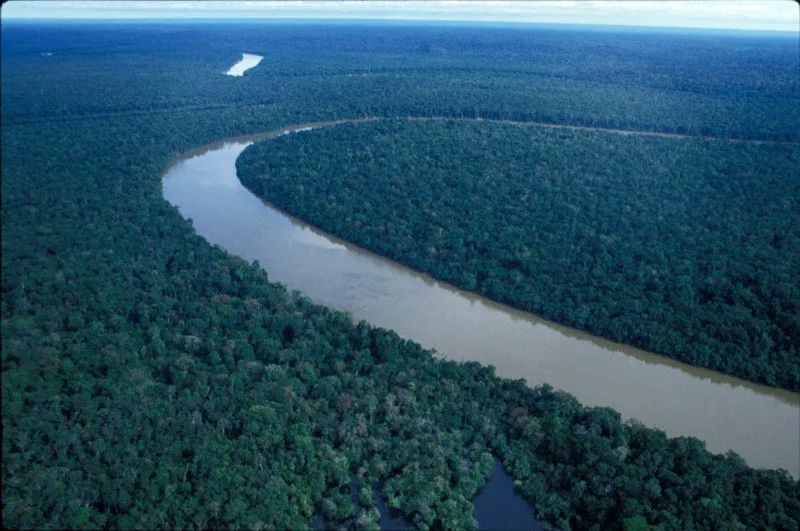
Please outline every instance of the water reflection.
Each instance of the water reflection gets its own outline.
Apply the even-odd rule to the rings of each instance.
[[[242,59],[231,67],[225,74],[230,76],[239,77],[244,75],[244,72],[258,65],[263,58],[263,56],[254,54],[242,53]]]
[[[365,319],[437,350],[442,358],[472,360],[495,366],[498,376],[525,379],[531,385],[546,383],[574,394],[583,404],[613,407],[624,416],[664,430],[671,436],[692,435],[704,440],[711,451],[722,452],[733,449],[755,467],[786,468],[796,477],[800,476],[800,394],[762,386],[585,334],[457,289],[318,231],[261,201],[242,186],[235,174],[235,159],[250,142],[286,133],[287,129],[221,142],[185,154],[165,169],[164,194],[206,239],[250,261],[257,260],[269,271],[270,278],[302,292],[316,302],[353,313],[355,319]],[[323,127],[334,123],[323,122],[296,127]]]

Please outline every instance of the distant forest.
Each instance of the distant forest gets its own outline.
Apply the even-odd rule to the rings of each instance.
[[[737,454],[712,455],[697,438],[669,437],[606,408],[585,407],[561,391],[498,378],[489,367],[438,360],[420,345],[313,303],[268,279],[268,272],[207,243],[162,195],[161,170],[177,153],[223,138],[304,122],[368,116],[491,117],[742,138],[800,140],[797,39],[740,36],[519,29],[383,27],[337,25],[15,24],[3,20],[0,69],[2,144],[0,339],[2,343],[2,521],[6,528],[91,529],[134,528],[305,528],[320,514],[335,528],[377,529],[376,492],[418,529],[475,529],[472,500],[498,456],[543,524],[557,529],[799,529],[800,483],[784,471],[751,469]],[[736,161],[763,161],[776,180],[788,148],[743,148]],[[239,79],[220,75],[246,51],[265,55],[264,62]],[[456,135],[481,135],[502,129],[430,124],[406,134],[451,127]],[[584,254],[593,261],[615,251],[603,232]],[[765,319],[766,338],[778,344],[790,329]],[[691,282],[643,271],[657,286]],[[676,154],[722,148],[676,142]],[[359,476],[358,518],[347,485]],[[768,244],[792,249],[790,232]],[[753,211],[755,237],[764,234],[759,210]],[[798,196],[775,183],[790,205]],[[515,133],[550,138],[551,134],[532,129]],[[603,135],[586,134],[589,144],[605,143]],[[629,140],[640,151],[654,140]],[[614,180],[597,166],[597,179]],[[684,216],[677,203],[667,215]],[[656,164],[659,159],[647,156],[639,164]],[[700,190],[717,190],[712,178]],[[593,312],[576,308],[587,321]],[[329,134],[359,133],[345,128]]]
[[[251,190],[293,214],[340,237],[466,289],[610,339],[663,353],[685,362],[795,391],[800,390],[800,230],[798,174],[800,145],[738,143],[465,121],[395,121],[343,125],[275,139],[249,147],[237,161],[238,175]]]

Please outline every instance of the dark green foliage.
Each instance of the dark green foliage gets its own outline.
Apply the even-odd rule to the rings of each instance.
[[[800,146],[738,143],[465,121],[395,121],[345,125],[284,137],[247,148],[237,163],[240,178],[251,189],[285,210],[341,237],[458,286],[611,339],[664,353],[679,360],[775,386],[800,391],[800,305],[800,222],[796,171],[800,166]]]
[[[233,528],[265,529],[304,528],[318,511],[339,527],[370,528],[375,519],[365,495],[359,522],[346,490],[354,473],[419,527],[474,528],[471,499],[490,474],[493,454],[499,455],[545,523],[558,527],[617,528],[633,523],[713,530],[733,521],[754,528],[797,529],[799,485],[784,472],[752,470],[734,456],[711,456],[697,440],[668,439],[658,431],[624,423],[610,410],[584,408],[565,393],[498,379],[488,367],[437,361],[420,346],[287,293],[283,286],[268,283],[267,273],[206,243],[161,195],[159,172],[175,153],[221,138],[312,120],[426,110],[452,115],[483,98],[474,88],[437,94],[441,84],[457,86],[474,73],[445,72],[430,81],[412,68],[360,83],[341,75],[349,65],[389,65],[396,40],[384,40],[388,30],[216,26],[12,27],[4,23],[2,35],[2,368],[2,519],[5,528]],[[403,38],[421,50],[397,49],[394,64],[408,67],[407,54],[428,65],[442,66],[434,48],[423,53],[438,35],[467,48],[455,65],[480,59],[480,45],[458,31],[407,30]],[[245,51],[271,51],[263,66],[238,80],[218,75]],[[775,98],[797,89],[774,76]],[[772,135],[757,124],[747,131]],[[403,88],[421,86],[410,97]]]

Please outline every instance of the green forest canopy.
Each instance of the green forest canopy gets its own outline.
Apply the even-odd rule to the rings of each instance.
[[[798,129],[796,42],[744,38],[470,29],[228,25],[17,26],[4,22],[2,34],[2,283],[0,334],[2,338],[3,525],[12,528],[304,528],[320,510],[332,524],[374,530],[376,515],[368,487],[374,487],[416,527],[474,528],[472,497],[490,474],[493,453],[501,459],[542,522],[563,529],[618,529],[646,525],[685,529],[755,528],[796,529],[800,514],[800,483],[783,471],[753,470],[734,454],[712,455],[696,438],[669,438],[604,408],[585,408],[564,392],[501,379],[477,364],[436,361],[420,346],[312,303],[268,282],[267,272],[207,244],[161,195],[160,171],[176,153],[222,138],[316,120],[364,116],[481,115],[761,138],[793,137]],[[220,75],[244,50],[264,54],[266,61],[240,79]],[[354,474],[365,488],[358,522],[346,488]],[[721,66],[715,76],[697,75],[710,61]]]
[[[610,339],[656,351],[685,362],[795,391],[800,390],[800,223],[796,171],[800,166],[800,145],[740,143],[469,121],[391,121],[341,125],[263,142],[247,148],[237,162],[239,176],[250,189],[285,210],[340,237],[466,289]]]

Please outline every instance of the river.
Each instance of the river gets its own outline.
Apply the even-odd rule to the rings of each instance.
[[[669,436],[690,435],[703,439],[711,452],[736,451],[753,467],[787,469],[795,478],[800,477],[800,394],[759,385],[585,334],[460,290],[316,230],[274,208],[249,192],[236,177],[235,161],[246,146],[255,141],[302,129],[326,126],[331,123],[316,123],[220,142],[184,153],[164,170],[163,196],[191,221],[200,236],[249,261],[257,260],[268,271],[270,280],[284,283],[290,289],[297,289],[319,304],[351,312],[354,318],[394,330],[399,334],[435,350],[441,358],[476,361],[496,367],[497,376],[524,379],[532,386],[546,383],[575,395],[584,405],[613,407],[626,418],[634,418],[651,427],[663,429]]]
[[[239,77],[243,76],[244,72],[258,65],[263,58],[263,56],[254,54],[242,53],[242,59],[231,67],[225,74],[230,76]]]

